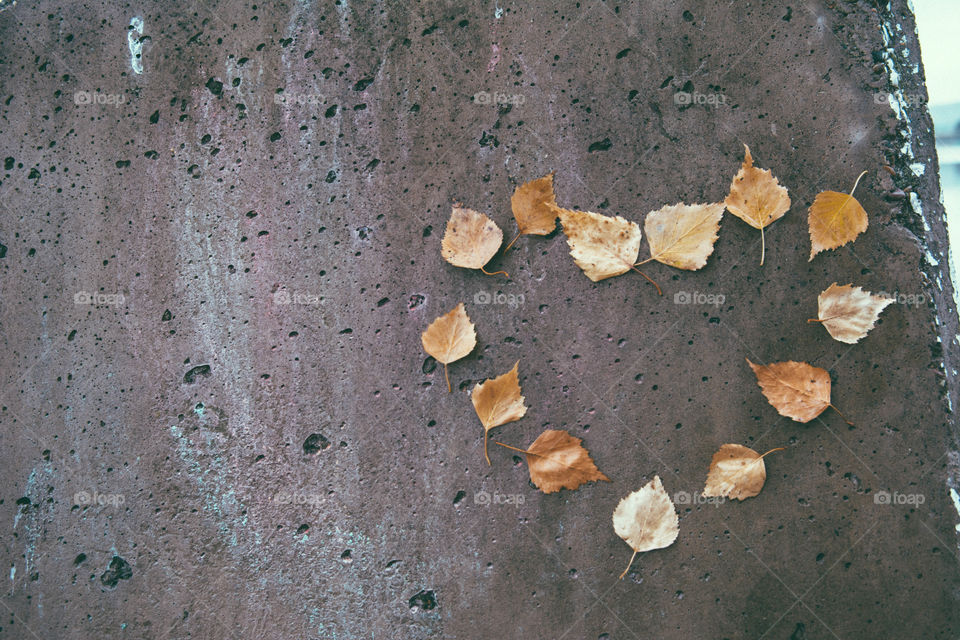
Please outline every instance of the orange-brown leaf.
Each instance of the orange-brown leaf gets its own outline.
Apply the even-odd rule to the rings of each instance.
[[[868,219],[866,211],[853,195],[831,191],[823,191],[817,195],[809,210],[808,219],[811,248],[809,262],[818,252],[837,248],[852,241],[868,228]]]
[[[555,209],[556,203],[553,182],[554,173],[550,173],[546,176],[526,183],[516,188],[511,199],[511,206],[521,234],[546,235],[555,230],[557,214]]]
[[[791,203],[787,189],[779,184],[778,179],[772,175],[771,171],[754,167],[751,152],[745,144],[745,159],[739,171],[733,179],[729,193],[725,200],[725,206],[732,213],[760,231],[763,244],[760,263],[762,266],[765,249],[763,234],[764,228],[781,217],[789,210]]]
[[[588,452],[581,444],[582,440],[572,436],[564,430],[548,430],[543,432],[530,446],[526,454],[531,479],[538,488],[547,494],[564,489],[575,490],[584,483],[596,481],[610,481],[608,477],[599,471]]]
[[[518,420],[524,416],[527,409],[519,382],[518,373],[519,359],[510,371],[496,378],[487,380],[475,386],[471,393],[471,399],[476,412],[484,428],[484,442],[485,454],[488,464],[490,464],[487,448],[488,432],[495,427]]]
[[[763,393],[773,407],[782,415],[797,421],[805,423],[815,418],[830,406],[831,380],[828,371],[802,362],[789,361],[764,365],[757,365],[746,359],[754,372]]]
[[[463,303],[459,303],[453,310],[435,319],[422,334],[422,342],[424,350],[438,361],[444,364],[448,364],[468,355],[477,344],[475,326],[468,316]]]

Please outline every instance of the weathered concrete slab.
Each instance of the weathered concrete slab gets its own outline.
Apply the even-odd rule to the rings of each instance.
[[[879,11],[867,2],[758,3],[245,3],[19,3],[0,12],[0,125],[5,163],[0,193],[0,324],[5,356],[0,382],[5,587],[0,638],[953,638],[960,624],[953,487],[956,442],[946,392],[957,402],[954,309],[930,128],[912,18],[902,1]],[[559,203],[637,219],[666,203],[720,200],[741,160],[743,143],[790,188],[794,208],[768,230],[762,268],[758,233],[727,215],[708,267],[694,274],[651,265],[664,297],[634,273],[594,285],[572,263],[562,234],[522,240],[494,265],[510,272],[510,281],[450,267],[439,258],[440,237],[453,200],[488,213],[512,236],[509,197],[515,185],[555,169]],[[672,547],[640,556],[623,582],[616,579],[631,554],[609,523],[616,501],[658,474],[678,503],[701,491],[711,455],[725,441],[785,450],[769,460],[766,489],[743,504],[679,504],[681,535]],[[501,440],[525,447],[547,426],[581,436],[611,483],[543,496],[529,485],[525,465],[497,447],[489,468],[467,392],[479,380],[504,372],[518,359],[529,415],[494,432]],[[856,426],[829,412],[806,426],[779,417],[760,394],[744,358],[756,361],[803,360],[831,370],[835,403]],[[835,281],[901,295],[867,339],[851,348],[812,324],[817,293]],[[806,208],[821,189],[846,190],[866,168],[857,196],[871,214],[870,229],[852,246],[807,260]],[[450,367],[454,394],[420,348],[420,331],[459,301],[465,301],[481,340],[474,354]],[[882,97],[893,90],[908,107],[900,120]]]

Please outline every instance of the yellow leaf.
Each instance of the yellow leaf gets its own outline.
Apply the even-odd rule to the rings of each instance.
[[[627,568],[620,576],[620,580],[625,576],[637,553],[667,547],[675,541],[679,532],[678,517],[673,503],[663,486],[658,475],[651,482],[622,499],[613,513],[613,526],[618,536],[625,540],[634,551]]]
[[[755,373],[759,386],[771,405],[782,415],[799,422],[806,423],[820,415],[826,408],[832,407],[836,410],[831,403],[831,380],[828,371],[802,362],[789,361],[762,365],[756,365],[747,359],[749,365]]]
[[[484,266],[498,251],[503,239],[502,231],[492,220],[482,213],[454,204],[442,243],[442,255],[451,265],[473,269],[479,269],[488,275],[493,275],[483,270]]]
[[[485,430],[484,441],[485,456],[489,466],[490,461],[487,449],[488,432],[493,428],[520,419],[525,415],[527,408],[524,404],[524,400],[518,377],[518,370],[519,360],[509,372],[493,379],[489,379],[482,383],[475,386],[471,393],[471,399],[477,414]]]
[[[818,319],[812,319],[807,322],[821,322],[833,338],[843,343],[854,344],[867,335],[886,306],[894,302],[892,298],[886,298],[865,292],[862,287],[849,285],[841,286],[834,283],[818,296]]]
[[[704,497],[728,497],[741,500],[758,495],[764,486],[766,473],[763,457],[773,451],[783,450],[779,448],[760,455],[750,448],[737,444],[724,444],[713,456],[703,493]]]
[[[551,233],[556,227],[556,203],[553,185],[554,174],[552,173],[544,177],[530,181],[516,188],[511,199],[512,210],[518,226],[518,236],[507,245],[506,252],[521,234],[545,235]]]
[[[449,392],[451,389],[447,369],[447,365],[468,355],[476,345],[476,337],[475,326],[466,314],[464,304],[460,303],[452,311],[435,319],[421,335],[424,350],[438,361],[444,364],[444,370]]]
[[[866,211],[853,195],[858,182],[867,171],[863,171],[849,194],[845,194],[832,191],[824,191],[818,194],[809,209],[808,220],[811,243],[811,251],[809,261],[819,252],[837,248],[853,240],[868,228],[868,219]]]
[[[584,483],[596,481],[610,481],[608,477],[599,471],[588,452],[581,444],[582,440],[572,436],[564,430],[548,430],[543,432],[526,451],[499,442],[495,444],[526,454],[529,472],[532,481],[538,488],[547,494],[564,489],[575,490]]]
[[[745,145],[745,159],[739,171],[732,181],[730,191],[725,200],[725,206],[730,212],[761,231],[762,247],[760,264],[763,264],[765,252],[764,228],[784,215],[790,208],[790,199],[786,188],[780,185],[778,180],[769,170],[759,169],[753,166],[753,160],[748,146]]]
[[[721,203],[687,205],[683,203],[664,207],[647,215],[644,225],[650,247],[651,257],[646,261],[653,260],[681,269],[696,270],[702,268],[713,251],[725,205]]]

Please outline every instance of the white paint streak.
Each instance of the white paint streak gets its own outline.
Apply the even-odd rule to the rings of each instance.
[[[954,506],[960,516],[960,496],[954,488],[950,488],[950,492],[952,500],[953,500]],[[960,524],[956,524],[955,529],[960,533]]]
[[[128,45],[130,52],[131,59],[130,63],[132,69],[135,74],[143,74],[143,69],[141,56],[143,44],[140,41],[143,31],[144,23],[141,17],[135,17],[131,19],[127,35]]]

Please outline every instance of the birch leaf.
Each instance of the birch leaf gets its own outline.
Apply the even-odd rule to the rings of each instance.
[[[520,419],[525,415],[527,408],[524,403],[518,376],[519,359],[510,371],[496,378],[487,380],[475,386],[471,393],[471,399],[477,414],[484,428],[484,452],[489,466],[490,462],[487,448],[488,432],[495,427]]]
[[[821,293],[818,298],[818,318],[808,320],[808,322],[821,322],[834,339],[849,344],[857,343],[872,329],[881,312],[895,300],[865,292],[862,287],[850,285],[839,286],[834,282],[830,287]]]
[[[653,480],[643,487],[622,499],[613,513],[613,526],[618,536],[625,540],[634,551],[627,568],[620,576],[620,580],[625,576],[637,553],[667,547],[675,541],[679,532],[679,520],[673,503],[664,488],[658,475]]]
[[[464,303],[460,303],[452,311],[435,319],[421,335],[423,349],[443,365],[449,393],[451,389],[447,370],[447,365],[468,355],[477,344],[475,326],[466,313]]]
[[[764,229],[787,212],[791,204],[787,189],[779,184],[778,179],[768,170],[753,167],[753,160],[748,146],[745,145],[745,158],[739,171],[733,179],[729,193],[725,200],[725,206],[729,211],[761,232],[762,247],[760,264],[763,264],[765,253]]]

